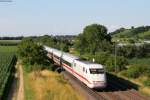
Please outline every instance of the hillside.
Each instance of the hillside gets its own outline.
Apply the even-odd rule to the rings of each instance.
[[[121,28],[115,31],[110,33],[111,34],[113,38],[132,38],[145,39],[150,40],[150,26],[143,26],[135,28],[133,27],[129,29]]]

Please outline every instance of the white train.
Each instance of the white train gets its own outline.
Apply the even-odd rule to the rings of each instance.
[[[68,53],[66,53],[56,49],[48,47],[49,46],[44,46],[45,49],[48,53],[48,57],[54,61],[56,63],[61,66],[67,71],[69,72],[77,78],[84,83],[90,88],[105,88],[107,84],[106,75],[104,67],[100,64],[98,64],[91,62],[82,60],[81,61],[79,57],[72,55]]]

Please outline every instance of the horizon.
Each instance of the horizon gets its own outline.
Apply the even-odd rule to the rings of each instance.
[[[149,12],[150,8],[149,6],[150,2],[149,0],[138,0],[140,1],[132,0],[133,1],[129,0],[124,1],[120,0],[111,1],[105,0],[92,0],[94,1],[87,0],[79,1],[81,0],[71,1],[67,0],[61,1],[56,0],[54,1],[47,1],[49,0],[41,1],[34,1],[36,0],[29,1],[17,0],[13,0],[10,2],[0,2],[0,10],[1,14],[0,19],[0,37],[3,36],[38,36],[47,34],[50,35],[76,35],[82,32],[84,27],[86,26],[94,23],[103,25],[107,27],[109,32],[111,32],[117,29],[122,27],[126,28],[130,28],[132,26],[137,27],[150,25],[150,21],[149,20],[150,16]]]

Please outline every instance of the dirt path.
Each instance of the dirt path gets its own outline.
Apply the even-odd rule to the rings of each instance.
[[[17,96],[17,100],[24,100],[24,85],[23,74],[23,70],[21,64],[18,63],[19,71],[19,88]]]

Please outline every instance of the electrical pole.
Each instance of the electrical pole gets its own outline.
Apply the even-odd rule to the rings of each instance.
[[[115,40],[115,72],[117,72],[117,50],[116,46],[117,44]]]

